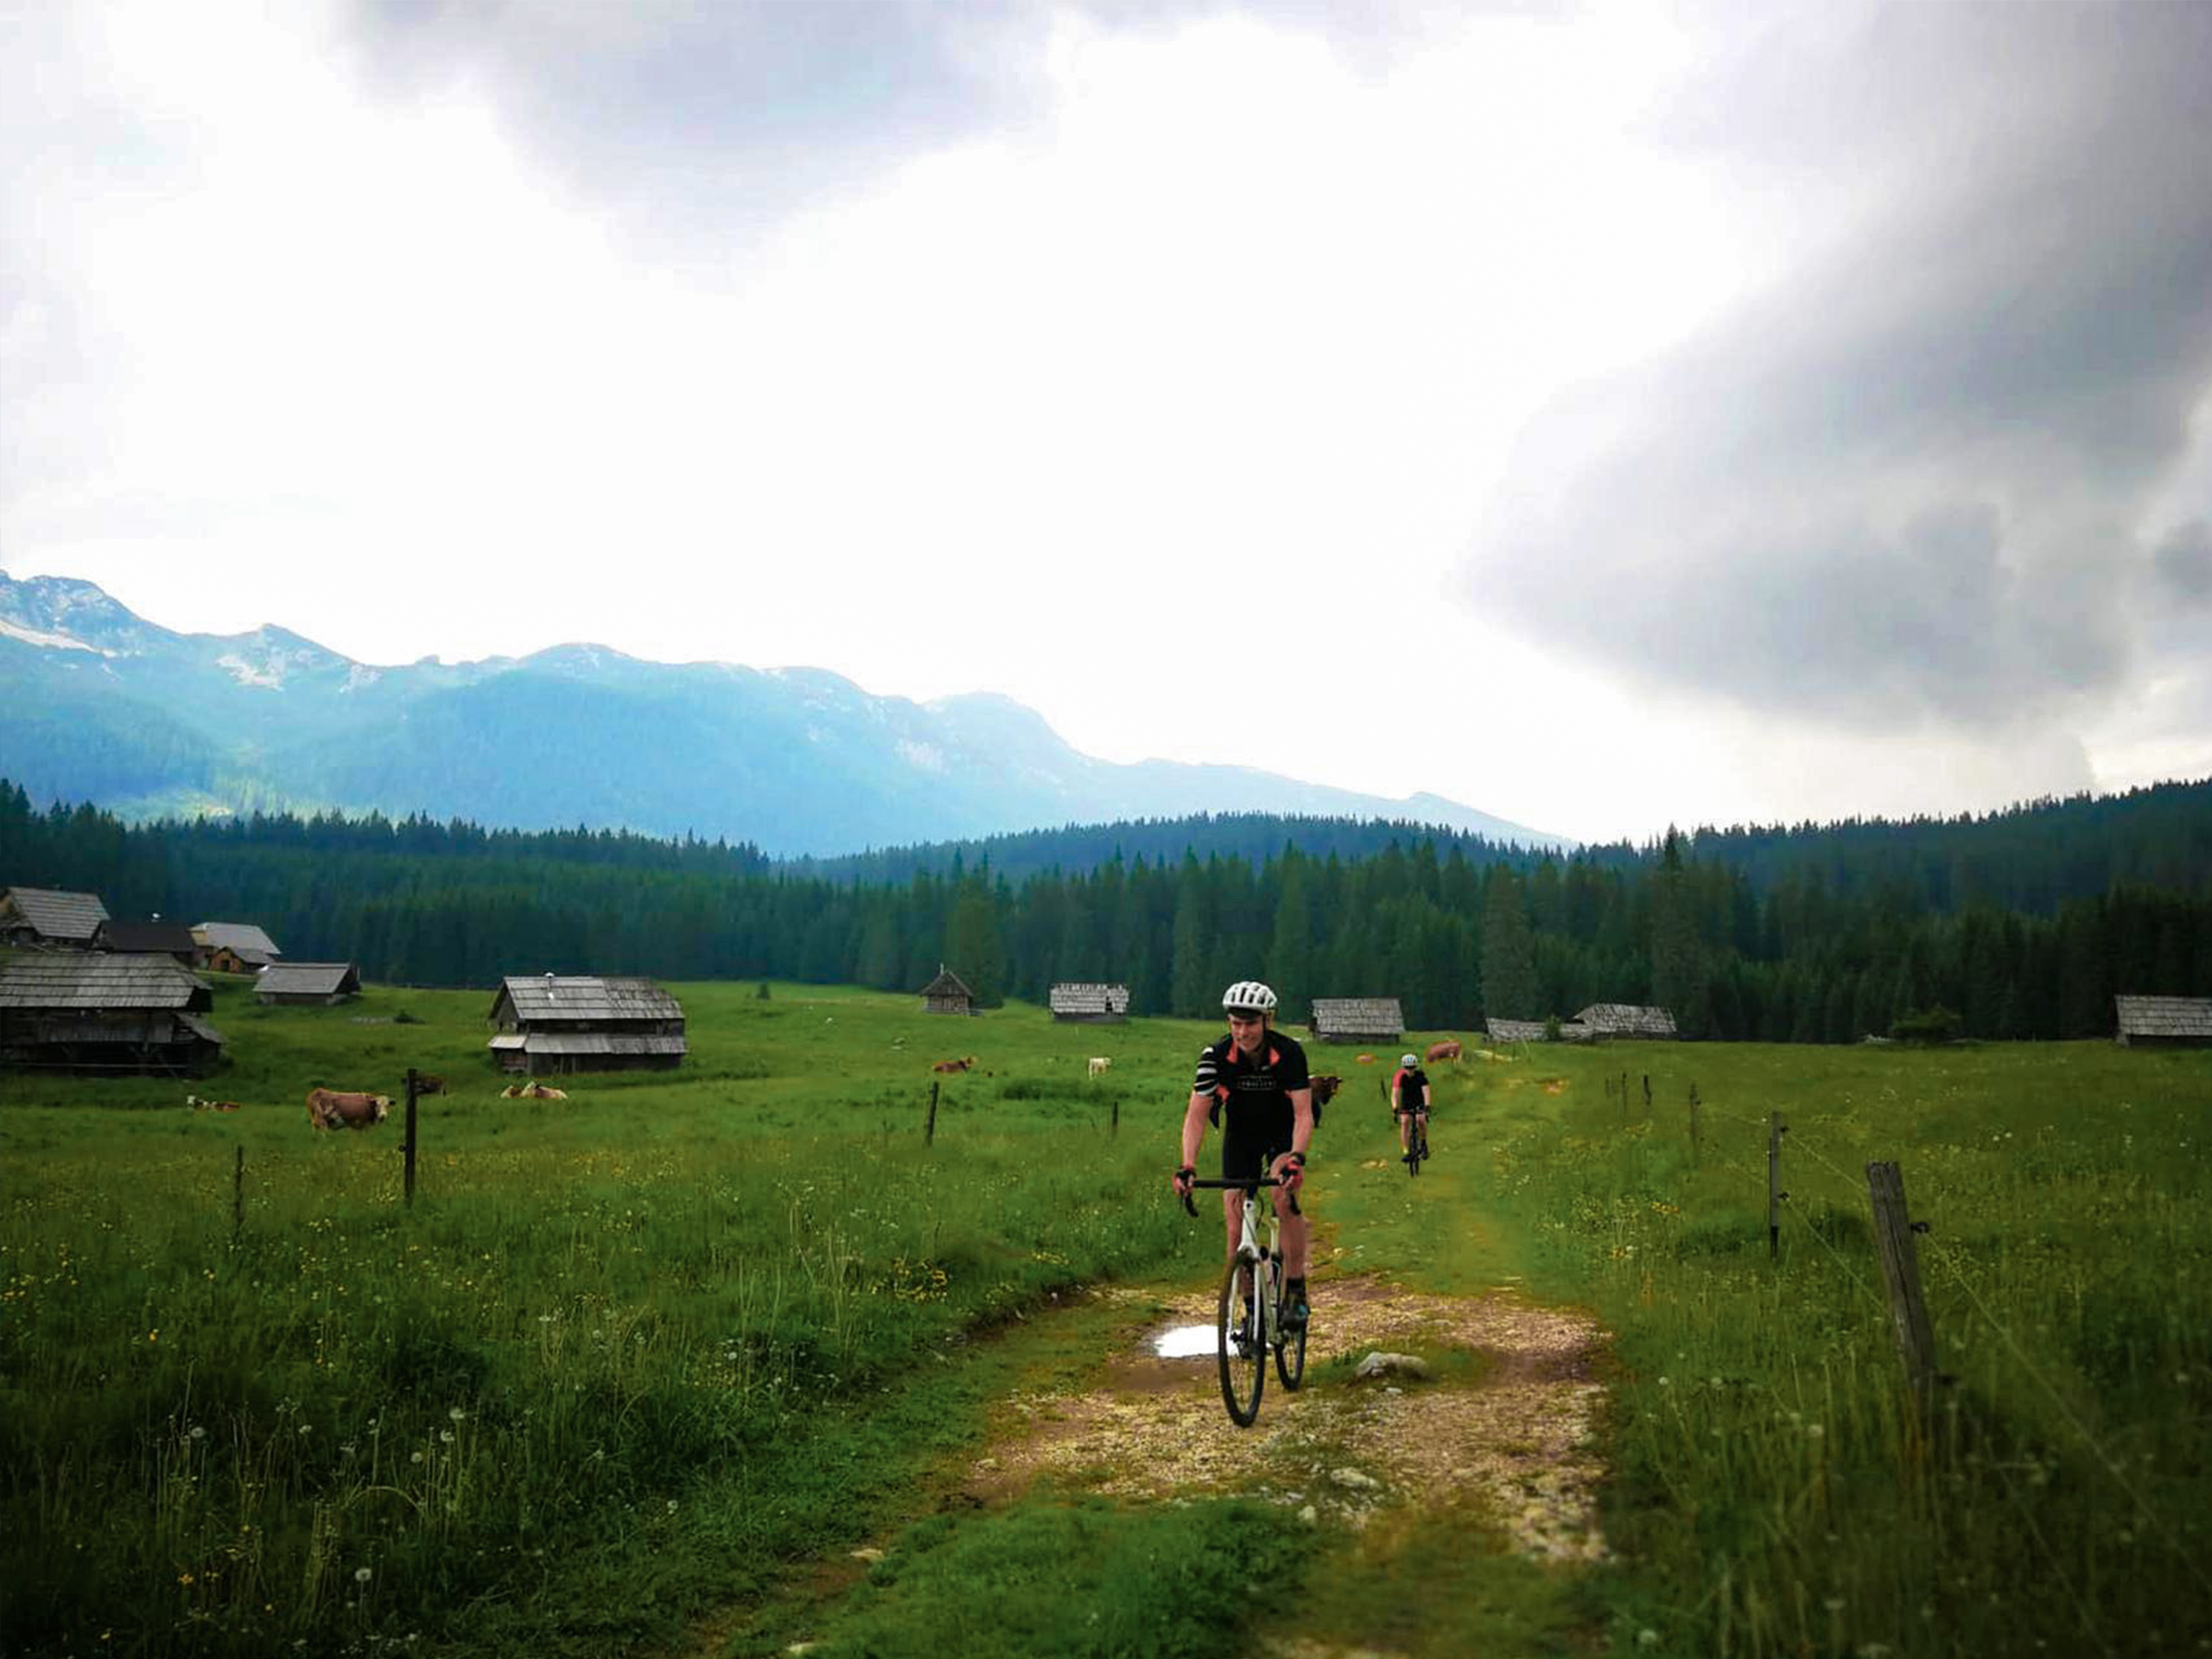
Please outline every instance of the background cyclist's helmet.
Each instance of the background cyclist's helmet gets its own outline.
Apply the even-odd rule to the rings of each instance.
[[[1402,1057],[1401,1065],[1406,1067],[1416,1067],[1420,1062],[1414,1054],[1408,1052]]]
[[[1243,981],[1231,985],[1223,995],[1223,1007],[1230,1012],[1268,1014],[1277,1007],[1276,994],[1266,984],[1255,981]]]

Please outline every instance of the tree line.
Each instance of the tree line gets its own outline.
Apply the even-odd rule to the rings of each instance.
[[[93,890],[117,917],[256,922],[296,961],[353,961],[371,981],[485,989],[511,973],[641,974],[675,980],[772,978],[914,991],[949,964],[990,1005],[1009,996],[1039,1001],[1061,980],[1126,983],[1135,1014],[1207,1014],[1232,979],[1265,976],[1302,1021],[1314,996],[1395,995],[1416,1029],[1473,1029],[1486,1017],[1569,1016],[1591,1001],[1654,1003],[1671,1008],[1684,1035],[1741,1040],[1848,1042],[1941,1007],[1976,1038],[2073,1038],[2110,1034],[2114,993],[2212,995],[2212,784],[2166,785],[2123,796],[2038,803],[1983,818],[1669,833],[1655,843],[1547,855],[1391,827],[1371,854],[1308,850],[1290,818],[1265,855],[1251,855],[1249,816],[1232,818],[1236,851],[1205,843],[1214,820],[1188,820],[1180,853],[1111,850],[1087,866],[1039,865],[1018,881],[987,855],[881,881],[773,863],[753,847],[590,830],[522,832],[415,818],[268,816],[131,825],[88,804],[38,810],[21,787],[0,779],[0,883]]]

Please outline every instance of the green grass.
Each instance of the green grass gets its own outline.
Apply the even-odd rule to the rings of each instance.
[[[213,1016],[235,1059],[207,1084],[0,1077],[0,1562],[6,1654],[257,1655],[298,1650],[569,1655],[690,1651],[706,1628],[748,1653],[809,1637],[839,1653],[971,1650],[979,1628],[1076,1651],[1199,1652],[1219,1634],[1158,1619],[1154,1578],[1205,1599],[1230,1535],[1291,1551],[1281,1628],[1409,1653],[1795,1655],[2190,1652],[2212,1633],[2212,1057],[2068,1045],[1908,1052],[1702,1046],[1548,1049],[1437,1069],[1436,1160],[1408,1181],[1368,1071],[1334,1051],[1316,1061],[1351,1075],[1315,1145],[1316,1216],[1349,1267],[1459,1294],[1506,1283],[1592,1308],[1613,1331],[1606,1567],[1569,1571],[1508,1558],[1479,1515],[1453,1511],[1352,1536],[1209,1503],[1125,1512],[1046,1494],[1000,1512],[938,1512],[941,1473],[974,1453],[995,1402],[1045,1372],[1077,1376],[1106,1340],[1089,1315],[1020,1320],[1078,1282],[1209,1277],[1220,1240],[1166,1199],[1198,1024],[1067,1028],[1019,1006],[969,1021],[922,1016],[911,997],[752,982],[683,987],[694,1055],[681,1072],[573,1079],[567,1102],[500,1101],[483,1048],[487,995],[385,989],[338,1010],[260,1010],[226,984]],[[1864,1163],[1898,1160],[1913,1209],[1944,1385],[1935,1434],[1916,1438],[1868,1233]],[[446,1074],[454,1092],[423,1101],[417,1198],[402,1203],[398,1128],[318,1135],[304,1122],[308,1084],[396,1090],[409,1065]],[[1767,1255],[1764,1114],[1785,1116],[1782,1252]],[[809,1576],[863,1543],[889,1550],[858,1586]],[[235,1116],[185,1111],[186,1091],[244,1101]],[[979,1072],[933,1080],[929,1061],[967,1052]],[[1689,1084],[1704,1101],[1701,1144],[1688,1138]],[[1009,1611],[1042,1595],[1049,1629]]]

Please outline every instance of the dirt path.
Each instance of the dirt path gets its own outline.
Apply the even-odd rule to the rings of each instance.
[[[1414,1293],[1369,1275],[1316,1278],[1313,1330],[1303,1389],[1292,1394],[1270,1377],[1259,1422],[1249,1430],[1235,1427],[1221,1405],[1212,1350],[1193,1358],[1157,1358],[1154,1341],[1173,1326],[1212,1325],[1214,1295],[1193,1290],[1164,1302],[1156,1293],[1102,1290],[1096,1296],[1125,1303],[1130,1313],[1101,1376],[1079,1390],[1019,1394],[1009,1403],[1003,1432],[968,1471],[967,1491],[985,1504],[1010,1500],[1044,1478],[1064,1488],[1145,1499],[1236,1491],[1364,1525],[1386,1511],[1475,1499],[1517,1553],[1555,1561],[1592,1561],[1606,1555],[1593,1501],[1601,1471],[1595,1429],[1604,1390],[1594,1376],[1604,1332],[1582,1313],[1533,1306],[1510,1289],[1460,1299]],[[1353,1367],[1372,1352],[1418,1354],[1430,1362],[1427,1379],[1357,1379]]]

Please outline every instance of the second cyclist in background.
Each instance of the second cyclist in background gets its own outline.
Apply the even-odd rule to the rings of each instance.
[[[1391,1082],[1391,1103],[1400,1136],[1402,1158],[1408,1160],[1427,1156],[1427,1132],[1432,1095],[1430,1084],[1414,1053],[1404,1053]]]
[[[1313,1126],[1312,1093],[1306,1056],[1300,1044],[1274,1029],[1275,993],[1255,980],[1231,985],[1222,999],[1230,1032],[1200,1053],[1181,1134],[1181,1165],[1173,1180],[1176,1192],[1187,1195],[1211,1113],[1218,1112],[1224,1130],[1222,1179],[1228,1181],[1265,1175],[1281,1180],[1280,1199],[1299,1191]],[[1281,1240],[1286,1278],[1284,1321],[1290,1330],[1302,1329],[1306,1320],[1307,1220],[1283,1205]],[[1233,1260],[1239,1243],[1243,1195],[1227,1190],[1223,1194],[1227,1258]]]

